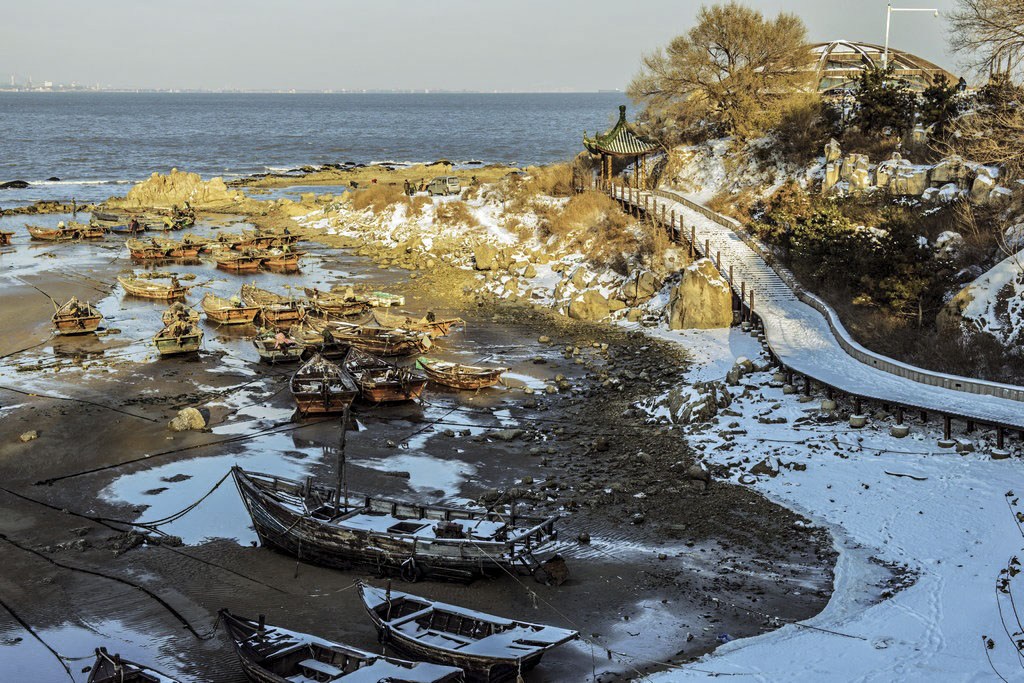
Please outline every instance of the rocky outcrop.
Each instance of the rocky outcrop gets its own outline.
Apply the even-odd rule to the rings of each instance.
[[[659,280],[649,270],[634,270],[619,289],[619,297],[626,303],[632,305],[648,300],[656,294],[662,285]]]
[[[733,323],[732,300],[732,293],[727,283],[718,272],[711,260],[706,258],[696,261],[684,270],[680,283],[672,289],[668,310],[668,320],[670,329],[705,329],[727,327]]]
[[[495,258],[498,252],[498,248],[488,243],[480,243],[474,247],[474,266],[476,270],[487,271],[494,269],[495,265]]]
[[[958,334],[964,329],[988,333],[1008,346],[1016,346],[1024,342],[1024,255],[1019,254],[1008,257],[959,291],[938,313],[936,321],[939,330],[948,334]]]
[[[599,321],[609,316],[611,312],[610,301],[596,289],[587,289],[571,300],[567,314],[571,319],[591,321]]]
[[[133,186],[124,199],[108,201],[108,205],[125,208],[169,208],[173,206],[182,206],[187,202],[195,209],[217,208],[245,200],[244,195],[240,192],[230,190],[221,178],[216,177],[204,182],[198,174],[183,172],[173,168],[167,176],[154,173],[146,180]]]

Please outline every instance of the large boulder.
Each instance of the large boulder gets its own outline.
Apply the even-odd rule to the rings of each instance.
[[[172,431],[177,432],[195,430],[201,430],[205,428],[207,423],[201,412],[195,408],[190,407],[181,410],[169,423],[168,428]]]
[[[824,148],[825,159],[826,163],[831,163],[840,159],[842,154],[842,150],[839,142],[834,138],[830,138],[830,139]]]
[[[929,186],[928,168],[908,166],[897,168],[889,183],[888,188],[891,195],[918,196],[923,195]]]
[[[975,178],[971,187],[970,194],[971,201],[977,203],[982,203],[988,200],[990,194],[996,183],[995,179],[986,173],[980,171]]]
[[[135,185],[123,200],[112,200],[109,204],[126,208],[169,208],[173,206],[182,206],[187,202],[194,208],[198,209],[222,206],[244,199],[244,194],[229,190],[222,178],[216,177],[204,182],[198,174],[179,171],[173,168],[167,176],[154,173],[147,179]]]
[[[968,169],[961,157],[957,155],[951,155],[938,162],[933,168],[931,172],[931,181],[938,184],[955,183],[959,186],[965,186],[968,173]]]
[[[494,269],[495,265],[495,259],[498,253],[498,248],[488,243],[480,243],[474,247],[474,253],[475,269],[482,271],[488,271]]]
[[[849,180],[856,170],[868,171],[870,167],[869,157],[864,154],[851,153],[843,161],[840,175],[842,180]]]
[[[668,320],[670,329],[706,329],[728,327],[733,323],[733,303],[731,290],[710,259],[705,258],[697,261],[684,270],[681,282],[672,290],[668,310]]]
[[[660,288],[661,284],[651,271],[638,269],[632,272],[627,279],[621,286],[619,292],[621,299],[626,302],[632,304],[647,300],[654,296]]]
[[[577,296],[569,303],[568,316],[577,320],[598,321],[608,317],[611,311],[609,300],[596,289],[587,289]]]
[[[869,171],[865,169],[857,168],[852,173],[848,181],[850,192],[855,194],[865,192],[872,187],[871,179]]]
[[[827,193],[836,186],[840,179],[840,162],[831,162],[826,164],[824,177],[822,184],[822,193],[825,194]]]

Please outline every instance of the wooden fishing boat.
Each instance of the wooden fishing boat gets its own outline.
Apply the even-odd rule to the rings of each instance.
[[[287,271],[299,269],[299,262],[301,258],[306,253],[295,251],[286,251],[270,250],[261,252],[262,260],[262,265],[270,269]]]
[[[344,412],[351,404],[360,391],[356,382],[345,368],[316,354],[299,368],[291,378],[291,390],[299,411],[302,415],[317,414],[331,414]]]
[[[12,242],[12,238],[15,232],[0,231],[0,246],[9,246]]]
[[[127,220],[124,214],[94,210],[91,214],[91,220],[112,223],[127,223]]]
[[[410,332],[402,330],[394,330],[334,321],[330,322],[310,319],[310,324],[319,329],[328,329],[336,340],[350,345],[377,356],[387,357],[408,356],[422,353],[432,347],[430,336],[421,332]]]
[[[428,380],[426,375],[412,368],[399,366],[352,347],[345,356],[344,366],[351,373],[359,387],[361,401],[375,404],[403,402],[420,398]]]
[[[493,683],[516,680],[521,674],[534,668],[547,651],[579,637],[578,631],[539,624],[503,618],[389,589],[376,588],[359,581],[356,587],[381,640],[390,647],[413,658],[454,666],[463,670],[470,681]]]
[[[118,276],[117,280],[127,294],[143,298],[170,301],[178,299],[184,299],[190,288],[182,285],[175,277],[170,277],[170,283],[166,284],[159,282],[154,278],[142,278],[135,276]]]
[[[346,317],[364,314],[371,308],[368,300],[355,297],[349,293],[328,293],[322,292],[315,288],[303,288],[312,310],[325,317]]]
[[[52,229],[34,225],[25,225],[30,235],[31,239],[43,241],[71,241],[79,238],[78,232],[74,230],[62,226]]]
[[[246,252],[242,254],[238,254],[230,252],[221,252],[214,255],[214,259],[218,268],[234,272],[251,272],[259,270],[261,264],[264,260],[262,256]]]
[[[183,303],[179,301],[174,303],[166,310],[161,315],[162,323],[166,326],[180,320],[193,324],[198,323],[200,318],[199,312],[187,306]]]
[[[204,335],[197,325],[187,320],[179,319],[166,326],[153,338],[154,344],[161,355],[166,356],[197,353],[200,349]]]
[[[229,247],[234,250],[241,251],[252,249],[268,249],[278,243],[278,238],[274,235],[268,235],[249,233],[245,233],[231,242]]]
[[[176,680],[145,666],[121,658],[116,654],[110,655],[105,648],[97,648],[95,652],[95,662],[89,670],[88,683],[176,683]]]
[[[508,514],[507,508],[485,510],[424,505],[356,494],[343,498],[333,488],[235,468],[231,471],[262,545],[320,565],[345,569],[360,568],[413,581],[425,578],[466,581],[479,577],[510,572],[536,572],[542,565],[536,556],[552,552],[558,535],[554,528],[558,515],[542,518]]]
[[[307,348],[301,341],[290,334],[285,334],[281,332],[267,331],[254,338],[253,343],[262,361],[273,364],[295,362],[300,359]]]
[[[331,683],[460,683],[464,680],[464,673],[458,668],[428,663],[407,661],[370,653],[336,642],[266,624],[263,616],[253,620],[233,614],[225,608],[219,611],[219,618],[232,642],[243,670],[249,680],[258,683],[315,683],[322,680]]]
[[[288,331],[289,336],[295,339],[303,345],[304,349],[301,355],[302,360],[307,360],[317,353],[328,360],[337,361],[344,360],[351,346],[337,340],[329,332],[326,334],[311,324],[307,318],[292,325]]]
[[[55,330],[58,335],[75,335],[95,332],[103,318],[99,311],[89,303],[80,302],[77,298],[73,297],[71,299],[58,307],[52,318]]]
[[[215,295],[211,293],[206,293],[201,303],[203,309],[208,319],[222,325],[251,324],[260,311],[259,306],[244,306],[239,298],[236,302]]]
[[[299,302],[256,287],[255,284],[246,284],[241,287],[240,297],[246,306],[259,306],[261,319],[267,324],[279,327],[288,327],[305,317],[305,309]]]
[[[163,245],[155,240],[148,240],[128,239],[124,242],[132,259],[141,260],[161,260],[169,258],[168,253],[168,249]]]
[[[458,317],[442,319],[436,319],[430,314],[421,318],[416,318],[391,313],[378,309],[374,309],[369,316],[377,326],[393,329],[401,329],[428,333],[433,337],[440,337],[447,336],[455,326],[465,324],[464,320]]]
[[[78,239],[103,239],[108,231],[105,227],[96,225],[88,225],[80,223],[72,222],[67,229],[76,231],[78,234]]]
[[[416,366],[423,369],[430,381],[448,387],[465,390],[476,390],[496,385],[501,380],[501,376],[509,368],[476,366],[425,358],[419,358]]]

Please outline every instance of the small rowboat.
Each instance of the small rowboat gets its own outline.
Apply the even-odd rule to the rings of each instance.
[[[268,332],[257,336],[252,342],[262,361],[273,364],[299,361],[306,349],[305,345],[299,340],[283,333]],[[283,341],[277,337],[278,333],[283,336]]]
[[[159,353],[163,356],[178,355],[196,353],[200,350],[204,334],[195,324],[185,320],[177,320],[166,326],[154,337],[153,341]]]
[[[335,339],[329,332],[326,334],[309,323],[309,319],[307,318],[292,325],[288,332],[289,336],[300,342],[305,347],[300,358],[307,360],[317,353],[329,360],[343,360],[347,355],[351,346]]]
[[[32,225],[26,225],[27,230],[33,240],[48,241],[72,241],[80,238],[78,231],[64,227],[60,227],[53,229]]]
[[[423,353],[433,345],[428,334],[364,326],[341,322],[310,321],[311,325],[322,330],[327,328],[336,340],[350,345],[372,354],[385,357],[407,356]]]
[[[223,252],[214,255],[214,259],[218,268],[234,272],[251,272],[259,270],[260,266],[264,259],[258,255],[248,253],[238,254]]]
[[[376,325],[387,328],[429,333],[433,337],[440,337],[447,336],[455,326],[465,324],[464,320],[460,318],[435,319],[431,314],[418,319],[391,313],[377,309],[372,311],[370,316]]]
[[[126,247],[129,251],[131,258],[138,260],[160,260],[168,258],[168,249],[163,245],[155,241],[157,240],[147,241],[132,239],[125,240]]]
[[[198,312],[186,306],[180,301],[173,304],[161,314],[161,318],[162,322],[165,326],[170,325],[176,321],[181,320],[193,324],[198,323],[200,317]]]
[[[12,232],[0,231],[0,246],[6,246],[11,244],[14,233]]]
[[[290,251],[286,252],[273,250],[264,252],[261,255],[263,256],[262,265],[270,269],[287,271],[299,269],[299,261],[305,254],[304,252]]]
[[[305,310],[298,301],[281,296],[269,291],[260,289],[253,284],[246,284],[241,287],[240,297],[246,306],[258,306],[260,310],[260,316],[265,324],[287,328],[305,317]]]
[[[463,672],[458,668],[419,662],[410,662],[367,652],[339,643],[265,624],[263,615],[256,621],[235,615],[223,608],[219,613],[219,617],[232,641],[241,666],[248,679],[260,683],[315,683],[322,680],[331,683],[463,683]]]
[[[482,576],[531,571],[543,566],[535,555],[548,555],[556,549],[557,533],[554,528],[559,515],[544,518],[509,514],[506,506],[493,509],[444,507],[355,494],[343,497],[333,488],[235,468],[231,469],[234,480],[262,545],[319,565],[344,569],[359,568],[400,577],[411,582],[426,578],[467,582]]]
[[[534,668],[546,652],[580,636],[577,631],[540,624],[507,619],[423,598],[406,593],[376,588],[359,581],[357,588],[366,609],[379,634],[379,638],[391,648],[417,660],[424,660],[458,667],[466,673],[468,680],[489,683],[515,680],[522,674]]]
[[[179,299],[184,299],[190,288],[181,285],[176,278],[172,277],[170,284],[163,284],[152,279],[142,278],[135,276],[119,276],[117,279],[126,293],[133,296],[144,298],[168,301]]]
[[[277,237],[272,235],[257,235],[247,234],[230,242],[230,248],[237,251],[243,251],[251,249],[267,249],[274,245],[277,241]]]
[[[52,318],[56,333],[60,335],[75,335],[95,332],[104,317],[89,303],[83,303],[73,296],[69,301],[58,307]]]
[[[77,231],[79,239],[103,239],[108,231],[102,226],[81,224],[83,223],[72,223],[69,225],[68,229]]]
[[[369,301],[345,294],[329,293],[322,292],[315,288],[303,288],[312,308],[318,314],[326,317],[330,316],[345,317],[363,314],[370,309]]]
[[[317,414],[331,414],[344,412],[348,408],[359,393],[359,389],[354,379],[343,367],[316,354],[296,371],[291,380],[291,390],[299,411],[302,415]]]
[[[501,379],[501,375],[509,369],[502,367],[487,367],[466,365],[457,363],[425,358],[419,358],[416,366],[423,369],[431,382],[456,389],[469,390],[476,390],[496,385]]]
[[[244,306],[239,298],[236,303],[230,300],[207,293],[202,300],[201,305],[208,319],[223,325],[251,324],[260,311],[259,306]]]
[[[87,683],[176,683],[175,679],[166,676],[148,667],[122,659],[117,655],[110,655],[105,648],[100,648],[95,651],[96,659],[90,670]]]
[[[344,366],[351,373],[359,387],[361,400],[374,404],[405,402],[420,398],[428,380],[427,376],[411,368],[403,368],[354,348],[350,348],[344,360]]]
[[[119,224],[129,222],[123,214],[121,214],[94,210],[91,214],[91,220]]]

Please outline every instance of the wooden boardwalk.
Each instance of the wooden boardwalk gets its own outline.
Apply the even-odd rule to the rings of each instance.
[[[852,396],[859,408],[864,399],[892,406],[900,423],[906,410],[920,411],[925,420],[931,413],[943,419],[945,438],[950,439],[953,418],[966,422],[968,432],[978,423],[996,428],[998,448],[1002,448],[1006,429],[1024,431],[1024,387],[928,371],[870,351],[856,342],[844,328],[836,313],[824,301],[800,287],[791,273],[773,261],[772,256],[735,221],[712,211],[678,193],[663,190],[642,191],[612,184],[605,190],[628,211],[664,227],[675,241],[689,245],[692,256],[711,258],[731,286],[743,319],[761,325],[769,351],[794,383],[802,379],[804,392],[810,393],[813,382],[823,387],[828,395],[838,392]]]

